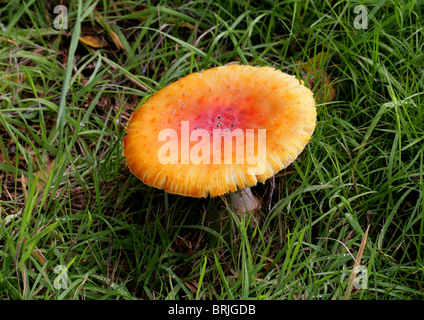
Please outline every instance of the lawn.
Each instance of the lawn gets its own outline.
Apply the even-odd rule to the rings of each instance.
[[[424,168],[424,7],[417,1],[200,1],[71,1],[0,1],[0,300],[200,299],[369,300],[424,299]],[[318,120],[312,139],[295,162],[271,179],[251,189],[262,201],[262,223],[256,226],[239,221],[231,209],[228,195],[214,198],[190,198],[169,194],[141,183],[127,168],[121,144],[130,115],[156,91],[186,75],[225,64],[241,64],[272,67],[295,76],[315,93]],[[227,225],[221,228],[209,222],[216,213],[228,214]],[[55,6],[65,4],[59,12]]]

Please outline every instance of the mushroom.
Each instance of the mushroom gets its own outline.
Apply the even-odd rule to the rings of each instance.
[[[259,182],[263,183],[295,160],[310,139],[316,124],[316,111],[313,93],[293,76],[269,67],[259,67],[235,65],[229,65],[209,69],[199,73],[192,73],[158,91],[132,114],[126,129],[126,135],[123,140],[124,154],[128,166],[131,172],[147,185],[162,189],[169,193],[193,197],[219,196],[230,193],[234,212],[240,216],[245,212],[252,213],[260,207],[260,202],[252,193],[250,188]]]

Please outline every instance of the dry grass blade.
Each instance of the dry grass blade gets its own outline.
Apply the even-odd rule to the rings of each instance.
[[[110,26],[110,22],[106,21],[104,17],[96,10],[94,10],[95,19],[103,28],[108,34],[117,48],[123,50],[126,54],[125,47],[117,34],[113,30]]]
[[[361,264],[362,255],[364,251],[367,240],[368,233],[370,225],[369,225],[366,230],[359,249],[357,256],[355,260],[354,267],[352,271],[344,297],[343,296],[344,300],[349,300],[355,281],[357,275],[359,270],[359,267]]]

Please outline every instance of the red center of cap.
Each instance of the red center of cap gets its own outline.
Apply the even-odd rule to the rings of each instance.
[[[190,124],[191,129],[204,129],[212,134],[214,129],[228,130],[232,130],[236,128],[239,128],[242,121],[243,116],[236,107],[219,105],[213,109],[201,114],[196,115],[193,119]]]

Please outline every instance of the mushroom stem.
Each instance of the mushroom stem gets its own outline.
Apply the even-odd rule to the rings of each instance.
[[[259,209],[261,205],[259,199],[252,194],[250,187],[238,191],[230,194],[231,199],[234,213],[241,218],[243,217],[246,221],[251,220],[252,225],[256,225],[259,221],[259,216],[254,213]]]

